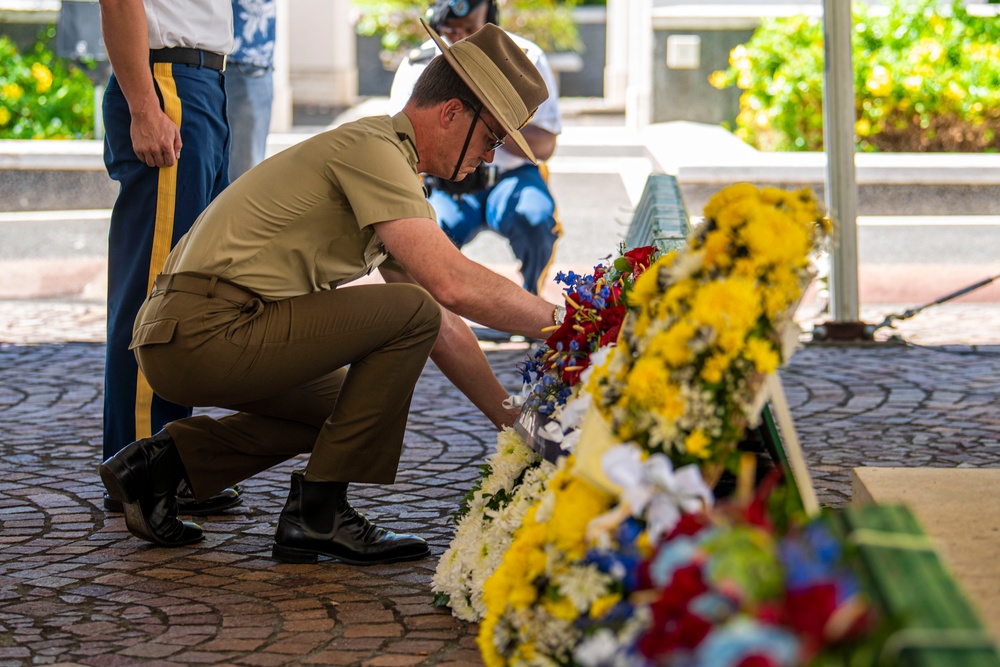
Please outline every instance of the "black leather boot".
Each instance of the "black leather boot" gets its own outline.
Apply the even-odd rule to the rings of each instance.
[[[271,555],[277,560],[295,563],[315,563],[319,554],[333,557],[350,564],[363,565],[413,560],[426,557],[430,551],[426,542],[417,536],[392,532],[376,526],[351,506],[346,497],[347,482],[306,482],[303,472],[294,472],[291,479],[291,489],[285,506],[280,516]]]
[[[185,471],[174,442],[165,429],[153,436],[134,442],[104,462],[98,470],[110,497],[123,503],[127,528],[135,536],[161,546],[173,547],[190,544],[203,538],[202,528],[195,523],[182,521],[177,518],[177,488],[181,480],[185,478]]]

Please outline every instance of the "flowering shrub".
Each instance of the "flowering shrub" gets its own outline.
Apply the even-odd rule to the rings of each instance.
[[[856,130],[859,151],[938,151],[975,152],[1000,150],[1000,23],[995,18],[971,16],[960,0],[944,3],[933,0],[892,0],[882,3],[854,3],[852,7],[854,23],[852,57],[855,76]],[[736,85],[743,91],[735,131],[738,137],[762,150],[814,151],[823,149],[823,31],[821,19],[801,16],[764,20],[749,42],[731,51],[729,69],[714,73],[709,81],[719,89]]]
[[[20,54],[15,44],[7,37],[0,35],[0,139],[75,139],[92,137],[94,129],[94,86],[84,72],[64,59],[56,58],[40,39],[29,53]],[[54,28],[50,27],[42,38],[54,37]]]
[[[705,221],[692,234],[684,251],[667,253],[636,281],[630,297],[638,313],[627,321],[617,344],[602,367],[595,368],[587,384],[597,407],[619,442],[634,441],[647,452],[664,452],[676,464],[697,463],[706,468],[735,467],[735,445],[760,414],[759,390],[764,378],[788,358],[795,338],[792,313],[811,277],[809,256],[827,242],[831,227],[809,190],[794,192],[737,183],[714,195],[705,207]]]
[[[533,41],[546,51],[579,51],[581,47],[578,30],[573,19],[572,10],[579,0],[497,0],[500,25],[504,29]],[[410,0],[352,0],[359,12],[356,28],[358,34],[366,36],[378,36],[387,61],[402,57],[408,49],[418,46],[429,38],[418,19],[425,16],[427,7],[432,3],[415,3]]]

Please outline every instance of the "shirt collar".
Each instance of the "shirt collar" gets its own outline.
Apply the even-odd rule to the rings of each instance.
[[[419,158],[416,147],[415,138],[415,131],[409,118],[401,111],[391,117],[391,122],[393,129],[401,141],[408,159],[415,165],[419,162]]]

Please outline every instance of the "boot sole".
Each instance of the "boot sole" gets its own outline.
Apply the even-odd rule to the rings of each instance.
[[[127,529],[135,536],[157,545],[167,547],[174,547],[183,546],[197,542],[205,538],[202,534],[187,540],[176,542],[167,542],[159,538],[151,531],[139,505],[138,485],[131,469],[119,461],[112,459],[99,467],[100,476],[111,498],[122,503]]]
[[[203,532],[189,539],[175,542],[168,542],[159,538],[151,531],[138,502],[124,502],[124,510],[126,525],[130,532],[135,536],[162,547],[177,547],[184,546],[198,542],[205,538]]]
[[[318,556],[323,555],[348,564],[361,566],[394,563],[424,559],[430,555],[430,549],[420,553],[398,556],[375,560],[359,560],[346,557],[334,553],[283,546],[275,543],[272,549],[272,558],[282,562],[298,564],[314,564],[318,562]]]

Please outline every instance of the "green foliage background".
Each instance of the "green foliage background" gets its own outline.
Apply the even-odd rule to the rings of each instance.
[[[584,0],[498,0],[498,4],[501,27],[533,41],[547,52],[568,51],[578,51],[582,48],[578,33],[572,18],[572,8],[582,4],[605,4],[601,2],[588,2]],[[361,36],[381,36],[382,49],[394,53],[403,52],[426,41],[427,36],[419,22],[431,4],[430,0],[415,2],[411,0],[351,0],[361,14],[356,29]]]
[[[0,36],[0,139],[71,139],[92,138],[94,130],[94,86],[85,72],[68,60],[56,57],[46,45],[55,36],[55,26],[49,26],[39,35],[39,39],[31,49],[21,54],[17,47],[7,36]]]
[[[994,152],[1000,150],[1000,18],[971,16],[958,0],[949,5],[935,0],[888,0],[880,6],[855,2],[852,6],[853,17],[852,54],[855,79],[857,146],[862,151]],[[823,30],[820,18],[797,17],[765,20],[749,42],[731,51],[729,69],[713,74],[712,84],[720,88],[736,85],[743,90],[734,132],[748,143],[766,151],[815,151],[823,149],[822,102],[823,66]]]

